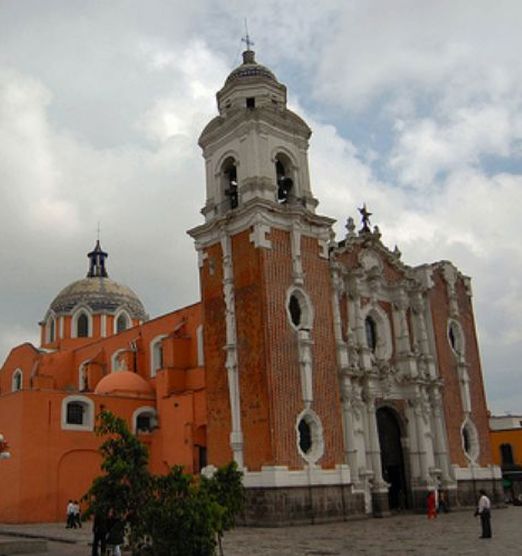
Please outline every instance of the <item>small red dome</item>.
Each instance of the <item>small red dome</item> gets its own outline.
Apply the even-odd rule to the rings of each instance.
[[[141,397],[151,397],[154,393],[154,389],[146,380],[136,373],[128,371],[115,371],[101,379],[95,389],[95,394],[106,395]]]

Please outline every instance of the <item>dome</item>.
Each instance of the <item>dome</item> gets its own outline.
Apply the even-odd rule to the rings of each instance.
[[[129,288],[110,279],[107,272],[106,263],[107,253],[103,251],[98,240],[93,251],[87,254],[90,261],[88,274],[86,278],[73,282],[60,291],[49,307],[56,315],[69,314],[79,304],[85,305],[95,313],[103,312],[114,313],[121,307],[125,308],[132,319],[147,320],[148,316],[138,296]]]
[[[129,371],[115,371],[100,380],[95,389],[94,393],[100,395],[115,395],[137,397],[152,397],[154,394],[154,389],[146,380],[136,373]]]
[[[263,77],[268,79],[277,83],[277,79],[270,69],[264,66],[259,64],[255,61],[255,55],[253,51],[248,50],[243,53],[243,63],[229,74],[224,85],[227,85],[239,79],[248,79],[254,77]]]
[[[62,290],[51,303],[50,308],[57,315],[70,313],[76,305],[81,304],[88,306],[94,312],[104,312],[115,313],[118,308],[123,307],[128,311],[131,318],[146,321],[148,317],[142,304],[137,295],[129,288],[106,277],[88,277],[71,283]]]

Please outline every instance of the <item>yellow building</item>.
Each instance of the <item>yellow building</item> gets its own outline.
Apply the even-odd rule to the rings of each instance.
[[[507,500],[513,500],[522,495],[522,415],[507,415],[505,416],[491,416],[490,421],[492,454],[495,464],[501,466],[503,478],[503,483],[505,495]]]

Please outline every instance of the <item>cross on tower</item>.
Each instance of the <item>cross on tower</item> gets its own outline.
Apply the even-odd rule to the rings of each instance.
[[[247,21],[245,18],[245,37],[242,37],[242,42],[244,42],[246,44],[247,50],[251,50],[251,46],[254,46],[255,43],[252,41],[250,39],[248,31]]]

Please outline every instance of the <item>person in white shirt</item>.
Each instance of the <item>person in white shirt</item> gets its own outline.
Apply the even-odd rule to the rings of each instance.
[[[69,500],[67,505],[66,512],[67,517],[66,524],[66,528],[72,528],[73,526],[74,514],[74,504],[72,500]]]
[[[481,538],[492,538],[491,523],[491,502],[485,491],[482,488],[479,492],[480,496],[475,514],[476,515],[480,516],[482,532]]]

